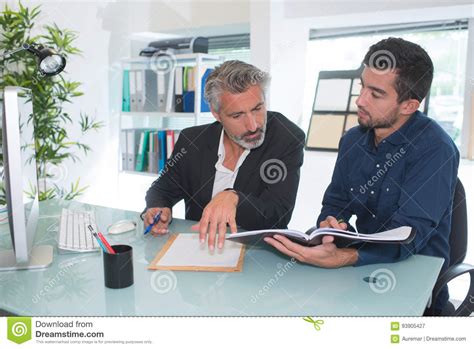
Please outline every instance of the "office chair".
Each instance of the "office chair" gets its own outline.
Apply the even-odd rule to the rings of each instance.
[[[461,182],[458,177],[454,194],[450,238],[449,242],[450,246],[450,262],[447,270],[439,276],[432,293],[432,305],[436,304],[436,300],[443,287],[450,281],[461,275],[468,273],[470,274],[470,282],[469,291],[459,307],[455,309],[454,305],[449,301],[440,315],[445,316],[470,316],[474,311],[474,266],[469,264],[463,263],[467,250],[467,239],[468,235],[467,222],[467,211],[465,190]],[[426,309],[425,315],[434,315],[434,310],[433,307]]]

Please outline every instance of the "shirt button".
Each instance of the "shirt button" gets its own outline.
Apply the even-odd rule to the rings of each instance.
[[[350,191],[353,191],[353,188],[350,188]]]
[[[378,164],[376,164],[376,167],[379,168],[381,166]]]
[[[372,214],[372,218],[376,218],[376,215],[374,214]]]
[[[387,193],[389,190],[388,186],[386,189]]]
[[[372,191],[369,193],[373,195],[374,193],[374,191]]]

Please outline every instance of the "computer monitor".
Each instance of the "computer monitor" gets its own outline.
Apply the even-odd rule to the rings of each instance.
[[[33,110],[31,90],[15,87],[5,87],[3,92],[2,125],[3,182],[7,212],[8,227],[11,235],[12,248],[0,249],[0,271],[10,270],[43,268],[51,264],[53,256],[53,246],[33,246],[39,215],[38,190],[38,184],[36,171]],[[3,223],[1,231],[5,231],[7,224]]]

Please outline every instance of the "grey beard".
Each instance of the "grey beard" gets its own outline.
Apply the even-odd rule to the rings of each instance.
[[[230,139],[242,147],[246,149],[251,150],[259,147],[263,144],[265,137],[265,130],[263,130],[261,134],[261,138],[254,142],[246,142],[243,137],[237,137],[233,135],[228,135]]]

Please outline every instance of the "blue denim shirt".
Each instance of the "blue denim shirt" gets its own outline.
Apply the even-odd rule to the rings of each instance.
[[[357,215],[356,225],[358,232],[371,234],[405,225],[416,229],[416,236],[410,244],[356,244],[359,256],[356,266],[377,263],[386,263],[400,261],[414,254],[421,254],[441,257],[445,259],[443,270],[447,267],[449,260],[449,240],[452,204],[459,162],[459,153],[454,143],[444,130],[435,122],[417,110],[403,126],[376,146],[374,140],[374,131],[357,126],[348,131],[340,141],[339,152],[332,179],[324,195],[322,211],[318,219],[318,224],[330,215],[348,222],[352,215]],[[436,308],[444,306],[449,296],[446,289],[441,302]]]

